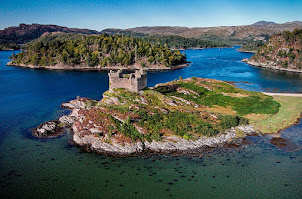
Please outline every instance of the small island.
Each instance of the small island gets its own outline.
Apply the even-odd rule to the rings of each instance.
[[[121,35],[110,35],[106,34],[98,35],[89,35],[70,33],[63,33],[58,32],[54,33],[45,33],[39,38],[30,42],[26,45],[21,53],[11,55],[11,61],[6,65],[13,66],[41,69],[60,70],[114,70],[121,69],[134,70],[143,68],[146,71],[150,71],[171,70],[188,66],[186,59],[186,55],[177,50],[172,51],[168,47],[153,43],[136,37]]]
[[[275,133],[294,124],[300,116],[302,108],[302,98],[288,97],[275,98],[258,92],[248,91],[237,88],[226,82],[215,80],[198,78],[194,77],[185,79],[180,78],[171,82],[159,84],[152,88],[146,87],[147,83],[146,73],[141,70],[134,73],[125,73],[121,71],[112,71],[108,74],[110,83],[109,90],[103,93],[103,99],[99,101],[86,98],[78,98],[62,104],[62,107],[72,110],[71,114],[60,117],[57,122],[52,121],[44,123],[35,129],[33,134],[38,137],[53,137],[60,128],[68,128],[72,130],[74,143],[88,151],[109,155],[120,155],[125,156],[149,152],[182,154],[187,153],[200,153],[209,148],[220,147],[231,144],[240,145],[245,136],[266,133]]]
[[[286,31],[273,35],[268,42],[263,45],[261,45],[255,50],[255,54],[249,59],[244,59],[241,61],[248,63],[249,65],[262,67],[272,69],[284,71],[298,72],[302,72],[302,29],[296,29],[292,32]],[[242,49],[244,50],[249,49],[248,47]],[[251,48],[252,50],[256,48]]]

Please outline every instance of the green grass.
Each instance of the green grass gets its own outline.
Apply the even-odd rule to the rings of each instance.
[[[226,83],[214,83],[211,85],[215,87],[216,90],[210,91],[203,87],[197,85],[193,82],[186,83],[181,81],[182,82],[177,82],[176,86],[184,88],[190,90],[194,91],[201,96],[197,96],[193,94],[187,95],[176,91],[176,87],[171,86],[161,86],[156,90],[168,96],[174,96],[182,98],[200,105],[211,106],[215,105],[225,107],[230,107],[234,110],[240,115],[246,115],[251,113],[260,114],[274,114],[278,112],[280,105],[278,102],[274,101],[272,97],[264,95],[260,93],[241,90],[243,89],[236,88]],[[221,93],[239,93],[248,96],[246,97],[236,97],[226,96]]]
[[[204,105],[211,106],[216,105],[225,107],[230,106],[240,115],[246,115],[251,113],[260,114],[274,114],[278,112],[280,105],[279,103],[275,101],[270,97],[251,96],[249,97],[235,97],[225,96],[221,94],[211,94],[213,95],[209,95],[203,99]]]
[[[277,114],[271,115],[266,115],[265,119],[258,120],[254,119],[252,123],[255,127],[255,129],[260,131],[263,133],[276,133],[280,130],[284,129],[294,124],[300,116],[302,112],[302,98],[298,97],[278,96],[274,96],[273,98],[281,105]]]
[[[149,131],[151,135],[154,134],[158,135],[162,129],[166,128],[174,132],[174,134],[185,138],[192,138],[194,137],[188,132],[192,132],[208,136],[214,136],[219,132],[209,123],[204,121],[197,115],[189,113],[185,113],[178,111],[170,112],[167,114],[161,114],[157,113],[151,114],[146,111],[141,111],[137,113],[141,116],[140,122],[139,120],[139,125],[143,127]]]
[[[138,140],[143,140],[144,135],[138,132],[135,127],[131,124],[127,122],[122,122],[109,115],[109,117],[112,123],[114,123],[116,129],[121,133],[135,141]]]

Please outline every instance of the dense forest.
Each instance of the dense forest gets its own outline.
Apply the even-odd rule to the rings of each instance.
[[[264,42],[260,40],[261,41],[251,41],[245,42],[243,46],[242,47],[238,49],[238,51],[243,52],[256,52],[256,51],[259,47],[264,45],[265,44]]]
[[[157,44],[163,45],[167,45],[167,47],[174,49],[179,49],[198,48],[203,48],[222,47],[227,47],[231,46],[220,42],[213,42],[208,40],[204,40],[196,38],[187,38],[179,36],[167,35],[152,35],[150,36],[144,36],[143,39]]]
[[[20,49],[19,45],[11,43],[0,43],[0,51],[5,50],[13,50]]]
[[[302,70],[302,29],[296,29],[292,32],[286,31],[273,35],[269,41],[265,44],[257,49],[255,55],[250,58],[250,61],[267,65],[268,67],[272,67],[276,66],[278,67],[298,70]]]
[[[186,55],[177,50],[171,51],[168,47],[153,43],[136,37],[120,35],[110,35],[106,34],[89,36],[81,34],[59,33],[48,33],[38,39],[28,43],[22,52],[12,56],[12,63],[17,65],[21,64],[39,66],[85,66],[96,67],[117,66],[124,66],[137,64],[143,67],[155,65],[164,66],[172,66],[186,63]]]

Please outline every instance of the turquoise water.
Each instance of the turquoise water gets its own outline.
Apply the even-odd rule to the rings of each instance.
[[[55,119],[67,112],[59,107],[61,103],[79,96],[101,99],[102,93],[108,89],[107,73],[97,72],[54,71],[24,69],[5,66],[11,51],[1,51],[0,57],[0,198],[7,198],[301,198],[302,192],[302,151],[287,152],[270,144],[267,137],[248,137],[249,144],[239,149],[219,149],[194,157],[182,156],[150,155],[146,154],[137,157],[121,158],[85,153],[69,143],[70,133],[55,139],[34,139],[30,134],[30,129],[45,121]],[[241,53],[231,48],[225,49],[186,50],[187,57],[192,63],[190,67],[174,71],[148,74],[148,85],[153,86],[157,83],[169,81],[182,76],[183,78],[192,76],[212,78],[230,81],[234,81],[237,86],[250,90],[286,92],[302,92],[302,78],[300,74],[280,73],[251,67],[239,61],[243,58],[251,56],[251,54]],[[282,132],[282,137],[291,140],[298,146],[302,146],[302,124],[292,127]]]

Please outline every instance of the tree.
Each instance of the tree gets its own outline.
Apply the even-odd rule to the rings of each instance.
[[[147,60],[150,64],[154,62],[154,57],[153,56],[149,56],[148,60]]]

